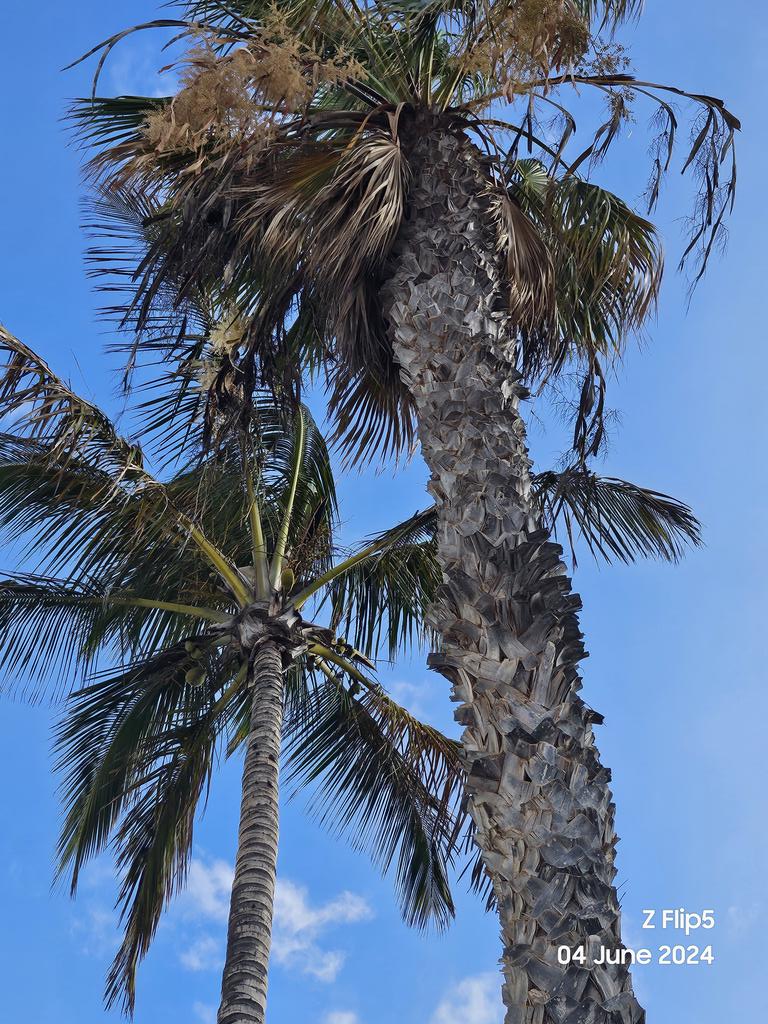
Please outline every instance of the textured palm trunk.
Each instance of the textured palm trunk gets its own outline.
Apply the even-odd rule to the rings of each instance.
[[[221,1002],[217,1017],[218,1024],[265,1024],[268,965],[270,952],[278,843],[279,758],[283,716],[283,692],[282,661],[278,646],[267,640],[253,654],[250,667],[253,695],[253,706],[243,772],[241,810],[237,853],[229,916],[226,960],[223,974]]]
[[[434,131],[419,142],[412,159],[413,181],[407,217],[382,294],[395,354],[417,406],[421,449],[432,475],[429,489],[439,506],[439,556],[444,582],[430,616],[443,641],[429,663],[451,681],[457,720],[466,727],[463,738],[468,776],[468,795],[478,843],[497,898],[502,932],[506,1024],[635,1024],[644,1020],[626,967],[558,962],[559,947],[582,948],[598,960],[600,947],[620,947],[620,914],[615,888],[613,807],[607,770],[601,766],[591,729],[600,719],[579,697],[578,662],[585,656],[576,614],[580,604],[566,575],[560,546],[553,544],[532,513],[529,496],[530,464],[518,402],[522,393],[507,359],[514,343],[491,211],[484,195],[480,158],[472,146],[445,132]]]

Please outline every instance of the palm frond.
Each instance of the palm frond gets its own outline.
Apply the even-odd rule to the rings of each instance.
[[[513,161],[509,172],[509,189],[543,239],[553,269],[556,313],[553,329],[543,339],[535,335],[523,349],[523,369],[531,376],[543,371],[555,375],[570,358],[586,362],[597,357],[614,358],[620,354],[629,335],[640,330],[654,307],[663,271],[663,259],[656,228],[611,192],[575,176],[553,177],[541,162],[530,159]]]
[[[70,872],[73,892],[84,864],[112,842],[121,881],[119,898],[125,927],[124,940],[110,971],[107,986],[107,1005],[120,999],[128,1013],[133,1010],[136,966],[150,945],[163,907],[183,883],[191,845],[195,813],[209,783],[217,735],[226,722],[228,701],[216,698],[234,669],[212,646],[206,654],[191,655],[183,643],[115,675],[107,675],[71,696],[67,714],[58,731],[59,768],[64,772],[63,797],[66,813],[59,846],[59,872]],[[201,663],[206,671],[202,683],[188,671]],[[204,648],[205,637],[193,636],[194,643]]]
[[[369,540],[362,549],[331,570],[326,599],[329,603],[332,628],[344,635],[352,646],[373,659],[383,652],[391,659],[408,646],[426,644],[433,636],[425,623],[427,610],[434,598],[442,577],[437,558],[435,534],[436,511],[431,509],[415,515],[403,523]]]
[[[651,172],[646,192],[649,213],[654,210],[660,197],[662,184],[672,164],[680,128],[678,112],[673,104],[677,100],[684,100],[694,112],[690,120],[689,142],[682,162],[682,172],[693,175],[696,187],[692,211],[688,218],[688,242],[680,262],[681,269],[693,261],[693,285],[703,277],[712,254],[725,238],[725,223],[735,201],[737,178],[735,143],[740,121],[720,98],[638,78],[621,73],[556,75],[532,84],[546,94],[553,90],[574,87],[594,88],[607,96],[613,113],[610,119],[596,131],[589,145],[569,166],[571,173],[583,163],[602,159],[619,135],[615,112],[625,110],[633,99],[640,98],[653,103],[657,130],[650,147]]]
[[[343,321],[328,326],[328,332],[339,336],[344,358],[333,360],[328,371],[328,408],[334,427],[331,442],[340,452],[345,465],[362,465],[377,458],[381,460],[413,451],[416,435],[416,417],[412,395],[402,380],[385,328],[378,283],[375,278],[365,278],[350,294]]]
[[[188,510],[187,522],[199,513],[198,480],[177,480],[167,486],[115,487],[114,476],[91,464],[69,455],[64,462],[51,456],[50,445],[9,435],[0,435],[0,524],[8,539],[25,541],[25,554],[35,559],[38,573],[113,589],[129,590],[157,600],[221,604],[224,594],[217,595],[218,577],[201,556],[198,548],[178,526],[185,513],[170,505],[172,500]],[[232,515],[231,506],[218,506],[218,518]]]
[[[335,832],[348,836],[356,849],[367,849],[385,872],[394,864],[396,886],[406,922],[423,927],[433,921],[439,928],[447,925],[454,912],[447,871],[454,859],[464,820],[457,807],[463,778],[458,745],[430,727],[419,722],[379,691],[371,689],[355,699],[333,676],[310,693],[308,706],[288,724],[286,740],[287,779],[299,788],[314,783],[317,787],[311,806],[321,821]]]
[[[626,563],[640,557],[653,557],[676,562],[684,553],[686,545],[698,546],[702,543],[700,525],[689,507],[667,495],[614,478],[602,477],[585,469],[572,468],[560,473],[548,472],[533,477],[533,493],[547,526],[553,530],[560,522],[564,527],[572,550],[577,539],[583,540],[593,555],[609,562],[615,557]]]
[[[200,611],[195,607],[136,595],[130,592],[107,591],[97,584],[84,580],[78,582],[30,574],[20,574],[0,581],[0,691],[17,692],[34,699],[47,689],[55,696],[70,685],[77,674],[89,674],[102,658],[147,656],[187,635],[209,615],[218,616],[214,609]]]
[[[111,475],[116,482],[133,479],[144,470],[141,447],[118,435],[110,419],[103,411],[74,392],[62,379],[58,377],[41,357],[0,325],[0,354],[6,359],[0,367],[0,413],[7,431],[12,426],[14,435],[47,444],[51,455],[65,465],[69,457],[76,456],[83,462]]]

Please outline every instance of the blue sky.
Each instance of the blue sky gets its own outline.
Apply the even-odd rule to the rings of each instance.
[[[746,126],[740,145],[740,190],[727,258],[715,262],[687,312],[684,282],[674,274],[686,190],[672,179],[660,212],[670,268],[658,316],[643,347],[631,350],[611,391],[623,421],[603,470],[673,493],[692,503],[704,523],[706,546],[678,566],[596,567],[583,557],[575,579],[585,604],[582,620],[591,656],[585,667],[585,697],[607,717],[597,740],[612,770],[618,810],[619,871],[628,943],[685,942],[680,932],[642,932],[642,908],[715,908],[714,965],[637,968],[636,986],[654,1024],[714,1024],[737,1014],[754,1021],[767,1013],[761,949],[767,897],[764,868],[768,833],[764,796],[766,549],[766,356],[764,319],[766,211],[761,154],[768,131],[762,96],[768,63],[768,20],[751,1],[650,0],[631,47],[641,74],[726,97]],[[271,1024],[391,1024],[500,1024],[494,969],[498,954],[495,924],[467,894],[460,897],[457,922],[445,936],[420,936],[399,923],[388,881],[379,881],[369,863],[306,819],[300,798],[284,807],[277,925],[269,1010]],[[160,13],[148,0],[111,5],[84,0],[65,5],[43,0],[33,10],[17,2],[4,11],[0,59],[3,147],[0,165],[0,319],[94,398],[112,407],[112,362],[100,352],[105,336],[82,264],[77,153],[67,145],[61,119],[67,97],[86,92],[88,71],[57,70],[102,36]],[[115,946],[114,883],[108,862],[95,865],[75,902],[51,883],[58,808],[50,752],[51,710],[3,702],[0,754],[0,1018],[40,1024],[86,1024],[119,1018],[101,1009],[103,976]],[[222,767],[200,826],[188,891],[170,911],[140,975],[137,1024],[214,1020],[239,798],[238,764]],[[363,536],[424,506],[425,470],[418,459],[403,471],[345,477],[341,485],[349,536]],[[396,694],[438,725],[451,727],[446,685],[415,657],[386,674]],[[149,38],[129,43],[107,70],[106,85],[113,92],[153,89],[153,46]],[[641,118],[624,150],[619,146],[602,179],[627,195],[640,191]],[[558,448],[557,432],[534,428],[531,444],[539,466],[550,462]]]

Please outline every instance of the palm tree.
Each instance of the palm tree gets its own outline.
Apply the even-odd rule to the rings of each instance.
[[[572,1017],[633,1024],[643,1018],[626,968],[558,963],[558,949],[619,945],[620,917],[615,888],[613,805],[591,732],[600,717],[580,700],[578,663],[584,655],[576,614],[579,604],[534,501],[520,405],[528,386],[568,368],[580,376],[574,439],[578,472],[601,445],[605,363],[653,309],[662,268],[654,228],[616,197],[578,176],[614,144],[634,102],[652,100],[663,125],[654,145],[649,199],[653,206],[674,150],[677,116],[670,100],[688,97],[700,112],[684,167],[698,173],[701,184],[686,256],[697,256],[696,276],[702,273],[732,201],[735,175],[722,172],[739,124],[719,100],[637,79],[626,72],[622,50],[600,43],[597,23],[615,25],[640,7],[632,0],[528,0],[482,5],[433,0],[403,0],[360,6],[351,0],[288,4],[275,16],[259,3],[202,1],[182,5],[187,18],[162,23],[209,38],[189,54],[179,94],[169,100],[95,99],[79,109],[85,135],[102,146],[94,169],[120,185],[128,181],[163,204],[152,248],[138,269],[129,317],[141,332],[151,326],[159,297],[183,303],[198,287],[221,287],[249,326],[222,372],[217,397],[237,379],[246,392],[258,381],[296,385],[308,359],[330,359],[331,404],[342,440],[352,454],[420,441],[437,505],[437,556],[443,580],[427,619],[442,641],[429,663],[451,681],[461,723],[470,809],[503,924],[506,1021],[552,1024]],[[575,123],[565,91],[596,88],[609,100],[609,114],[581,154],[570,156]],[[542,109],[558,115],[564,128],[554,143],[541,127]],[[511,116],[496,118],[490,104],[509,100]]]
[[[457,743],[415,719],[370,678],[371,660],[329,628],[302,618],[300,611],[325,593],[332,621],[345,619],[358,630],[357,600],[367,623],[388,616],[391,647],[422,631],[424,593],[434,589],[437,570],[431,548],[385,536],[340,560],[335,558],[336,499],[325,444],[305,407],[288,424],[267,399],[257,404],[258,427],[220,447],[215,457],[188,462],[163,483],[148,472],[141,447],[121,437],[105,413],[73,392],[35,353],[0,327],[0,347],[6,359],[0,379],[0,406],[7,431],[0,436],[0,524],[39,558],[36,572],[17,573],[0,584],[0,666],[13,679],[68,678],[76,668],[87,680],[71,694],[57,735],[66,814],[59,847],[61,872],[71,872],[73,893],[84,864],[111,843],[120,875],[124,938],[108,976],[106,999],[134,1009],[136,966],[151,944],[163,907],[184,882],[198,806],[205,796],[218,752],[245,749],[240,826],[219,1021],[263,1021],[278,843],[278,762],[283,748],[289,783],[320,785],[323,818],[371,854],[386,872],[393,864],[403,916],[412,924],[445,923],[454,913],[447,872],[465,832],[457,800],[463,775]],[[375,557],[375,590],[360,572]]]

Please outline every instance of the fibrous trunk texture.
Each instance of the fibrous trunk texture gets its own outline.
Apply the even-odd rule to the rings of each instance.
[[[439,507],[439,555],[444,582],[430,616],[443,641],[430,663],[451,681],[464,743],[470,804],[478,843],[497,898],[502,931],[506,1024],[637,1024],[644,1020],[626,967],[558,963],[558,947],[581,948],[598,960],[600,947],[620,948],[620,914],[615,887],[613,807],[607,769],[601,767],[591,728],[600,718],[577,696],[581,685],[577,664],[585,656],[576,613],[580,603],[564,570],[561,548],[552,542],[532,513],[529,496],[530,465],[519,407],[520,390],[508,358],[515,342],[487,187],[488,177],[476,149],[455,135],[433,130],[416,145],[411,162],[413,176],[408,213],[382,295],[396,357],[417,406],[421,447],[432,476],[429,488]]]
[[[278,844],[279,763],[283,714],[283,690],[282,661],[279,649],[272,641],[265,641],[252,653],[250,667],[253,704],[243,772],[240,824],[228,929],[226,960],[223,974],[221,1003],[218,1013],[217,1024],[265,1024],[268,964],[270,951]]]

